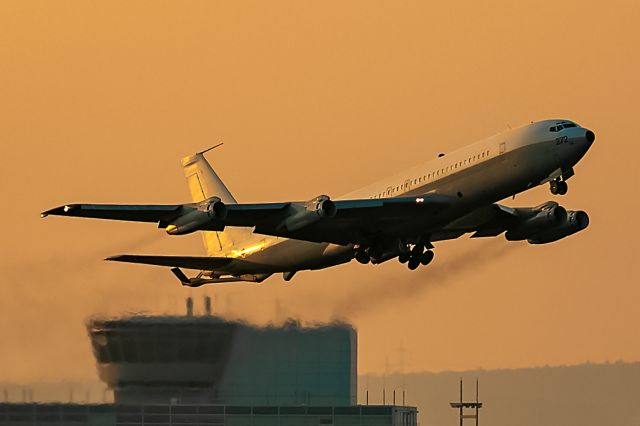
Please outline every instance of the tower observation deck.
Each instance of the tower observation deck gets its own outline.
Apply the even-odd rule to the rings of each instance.
[[[293,321],[280,326],[257,327],[237,321],[229,321],[212,315],[194,316],[134,316],[114,318],[92,318],[86,324],[92,345],[99,376],[114,392],[115,404],[197,404],[202,403],[232,405],[321,405],[333,406],[356,404],[357,382],[357,339],[355,330],[348,324],[334,324],[315,327],[305,327]]]

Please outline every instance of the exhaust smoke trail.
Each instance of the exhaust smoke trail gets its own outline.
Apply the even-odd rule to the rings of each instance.
[[[475,244],[474,248],[452,255],[445,253],[440,255],[446,258],[439,262],[437,256],[431,265],[419,269],[399,279],[397,275],[387,275],[381,279],[359,286],[357,292],[351,292],[336,303],[335,312],[336,317],[351,318],[396,302],[401,299],[406,300],[435,286],[442,286],[447,285],[469,273],[486,267],[490,263],[509,255],[526,245],[522,244],[510,243],[494,238]]]

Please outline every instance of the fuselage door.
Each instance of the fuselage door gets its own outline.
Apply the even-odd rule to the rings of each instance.
[[[506,152],[506,142],[501,142],[499,145],[499,154],[502,154]]]
[[[504,154],[507,150],[507,143],[505,142],[500,142],[500,151],[499,149],[500,154]]]

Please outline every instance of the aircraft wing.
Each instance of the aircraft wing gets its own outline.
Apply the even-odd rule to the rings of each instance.
[[[383,230],[392,234],[398,225],[404,225],[409,221],[419,219],[423,222],[425,218],[452,206],[456,199],[446,195],[428,194],[423,196],[371,199],[338,200],[334,201],[323,195],[306,202],[291,202],[223,205],[216,197],[197,203],[169,205],[133,205],[71,204],[44,211],[41,216],[53,215],[144,222],[157,222],[160,227],[166,227],[168,233],[177,234],[209,230],[220,231],[226,226],[254,227],[256,233],[317,242],[345,244],[361,241],[363,235],[379,233]],[[215,203],[219,207],[211,208]]]
[[[325,242],[343,245],[351,243],[358,243],[373,236],[383,234],[387,236],[406,236],[407,230],[414,235],[418,234],[432,223],[431,219],[441,212],[453,206],[456,200],[454,197],[434,194],[415,197],[406,197],[371,199],[339,200],[333,201],[333,214],[329,213],[324,217],[320,209],[320,203],[315,200],[305,203],[306,210],[295,212],[297,205],[282,209],[278,214],[267,217],[255,223],[255,232],[263,234],[316,242]],[[318,206],[315,210],[309,207],[309,203]],[[310,223],[305,223],[305,218],[309,219]],[[230,206],[230,215],[234,206]]]
[[[180,215],[189,205],[122,205],[100,204],[69,204],[51,209],[41,213],[42,218],[51,215],[92,218],[131,221],[148,222],[157,222],[169,220]]]
[[[496,203],[481,206],[464,215],[453,220],[434,232],[431,236],[431,241],[438,241],[458,238],[462,235],[468,233],[473,233],[472,238],[496,236],[500,234],[516,224],[522,218],[519,214],[519,210]]]

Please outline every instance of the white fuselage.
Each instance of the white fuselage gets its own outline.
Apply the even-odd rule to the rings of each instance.
[[[570,175],[572,168],[585,154],[593,141],[585,137],[588,130],[565,120],[547,120],[534,123],[495,135],[423,163],[344,195],[338,199],[386,198],[404,196],[417,196],[433,193],[444,194],[458,197],[460,202],[458,209],[461,215],[483,205],[490,204],[548,181],[564,174]],[[252,238],[240,247],[235,247],[232,256],[245,258],[257,263],[277,266],[280,271],[294,271],[306,269],[318,269],[351,260],[354,246],[339,246],[323,243],[315,243],[253,234]],[[569,124],[560,131],[551,131],[560,122]]]

